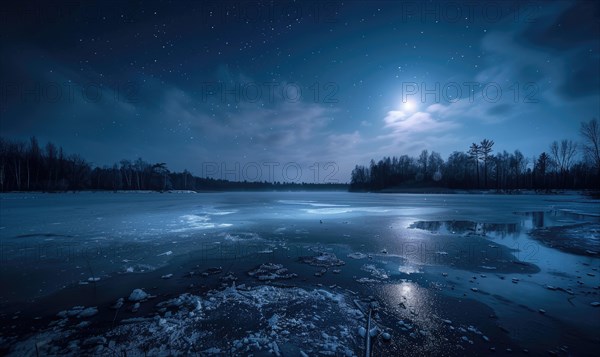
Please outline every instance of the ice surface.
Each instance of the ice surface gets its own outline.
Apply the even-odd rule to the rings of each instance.
[[[345,332],[349,329],[356,330],[363,315],[346,302],[346,298],[341,294],[322,289],[310,290],[295,288],[279,288],[264,285],[241,291],[233,287],[218,291],[212,291],[205,295],[183,294],[175,298],[157,304],[157,308],[168,308],[165,312],[153,317],[124,320],[119,326],[109,329],[101,336],[89,336],[84,340],[77,339],[77,334],[67,327],[55,326],[44,331],[45,343],[37,346],[41,354],[85,354],[89,353],[106,354],[113,350],[127,350],[129,354],[165,355],[178,350],[177,354],[187,354],[199,350],[209,354],[227,351],[236,355],[272,350],[275,354],[283,352],[279,346],[293,346],[297,354],[301,350],[310,355],[323,351],[336,355],[354,355],[357,341],[353,335]],[[244,329],[233,331],[217,323],[221,319],[227,316],[239,318],[241,313],[248,318],[238,322],[252,325],[252,333]],[[14,346],[14,354],[35,352],[32,341],[27,340]],[[226,334],[232,343],[215,337]]]
[[[599,203],[574,195],[541,196],[352,194],[348,193],[222,193],[216,194],[84,193],[76,194],[0,194],[2,226],[0,233],[2,252],[0,304],[4,321],[0,345],[16,354],[33,354],[30,341],[40,341],[40,354],[109,354],[122,348],[143,353],[144,343],[156,354],[216,353],[250,354],[259,352],[276,355],[361,354],[362,339],[357,331],[364,322],[363,312],[355,315],[347,310],[346,295],[368,301],[371,296],[378,301],[379,344],[385,332],[392,334],[385,351],[397,356],[400,344],[423,355],[434,354],[430,348],[450,354],[485,354],[491,346],[499,351],[528,349],[535,355],[567,345],[574,355],[582,354],[598,334],[599,251],[598,246]],[[241,320],[248,324],[238,331],[232,324]],[[500,324],[503,329],[485,327],[486,323]],[[111,326],[115,326],[94,336],[101,326]],[[47,326],[47,318],[62,315]],[[572,331],[567,339],[561,335],[564,330]],[[238,288],[221,289],[236,283]],[[29,322],[37,321],[33,331]],[[532,331],[522,326],[537,326]],[[133,333],[140,341],[128,338]],[[160,349],[169,344],[173,350]]]

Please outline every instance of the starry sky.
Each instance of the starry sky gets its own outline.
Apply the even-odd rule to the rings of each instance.
[[[483,1],[473,2],[417,1],[290,1],[270,2],[250,1],[65,1],[27,1],[1,4],[0,136],[10,139],[26,139],[34,135],[43,143],[50,140],[100,166],[140,156],[150,162],[166,162],[171,170],[187,169],[196,175],[234,179],[256,178],[256,166],[264,169],[259,179],[283,179],[316,182],[347,182],[353,166],[389,155],[415,155],[424,149],[439,151],[445,159],[453,150],[465,151],[471,143],[486,138],[496,141],[495,151],[520,149],[528,158],[547,150],[553,140],[568,139],[579,140],[579,123],[600,117],[600,6],[594,1]],[[251,164],[253,173],[243,172]]]

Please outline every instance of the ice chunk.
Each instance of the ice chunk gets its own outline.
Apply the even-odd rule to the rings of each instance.
[[[80,318],[85,318],[93,316],[97,314],[98,313],[98,309],[95,307],[89,307],[87,308],[82,310],[78,313],[77,317]]]
[[[106,338],[99,336],[93,336],[95,337],[86,338],[88,339],[84,340],[82,344],[85,346],[89,346],[102,345],[106,343]]]
[[[293,273],[289,273],[287,268],[284,268],[282,264],[267,263],[261,265],[257,268],[249,272],[247,274],[260,280],[263,281],[281,279],[290,279],[296,277],[297,275]]]
[[[148,294],[141,289],[134,289],[130,295],[128,299],[130,300],[128,301],[140,301],[148,298]]]
[[[389,277],[385,271],[386,270],[380,269],[378,268],[373,265],[369,264],[365,264],[361,269],[365,271],[370,273],[374,278],[381,279],[388,279]]]
[[[354,259],[363,259],[367,257],[368,256],[363,253],[358,252],[355,252],[348,254],[348,257]]]
[[[279,320],[279,316],[278,314],[274,314],[268,321],[269,326],[273,329],[277,329],[278,328],[277,324]]]
[[[362,283],[376,283],[381,282],[378,280],[364,277],[356,280],[357,282]]]
[[[124,304],[124,300],[123,298],[119,298],[115,303],[115,304],[111,306],[111,308],[116,310],[120,309],[123,305]]]
[[[211,355],[221,354],[221,350],[219,348],[214,347],[207,349],[203,351],[202,352],[206,354]]]
[[[323,252],[316,256],[302,257],[300,258],[302,262],[315,266],[323,267],[340,266],[345,264],[345,262],[337,258],[335,254],[326,252]]]

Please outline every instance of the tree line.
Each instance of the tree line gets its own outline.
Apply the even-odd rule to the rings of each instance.
[[[548,190],[555,189],[600,189],[600,128],[596,119],[581,123],[580,132],[582,141],[578,143],[567,139],[550,143],[547,151],[535,156],[527,157],[518,149],[513,152],[504,151],[493,154],[494,140],[484,139],[479,143],[473,143],[464,151],[454,151],[445,162],[438,152],[423,150],[417,158],[406,155],[385,157],[377,162],[372,160],[368,166],[357,165],[352,172],[350,190],[359,191],[375,191],[398,188],[425,187],[439,187],[453,189],[494,189],[499,191],[522,189]]]
[[[237,181],[198,177],[186,170],[182,172],[171,172],[165,163],[149,163],[140,158],[133,160],[123,160],[110,166],[97,167],[77,154],[66,155],[62,148],[51,142],[42,147],[36,138],[32,137],[28,142],[0,139],[0,192],[15,191],[42,191],[47,192],[93,190],[152,190],[157,191],[180,190],[203,191],[248,190],[347,190],[346,184],[278,182],[259,182]]]

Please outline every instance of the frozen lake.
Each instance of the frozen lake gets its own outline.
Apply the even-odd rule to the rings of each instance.
[[[490,350],[581,355],[600,348],[600,244],[600,202],[575,195],[428,195],[308,192],[259,192],[183,194],[136,193],[0,194],[0,297],[1,317],[0,353],[29,354],[84,353],[136,355],[182,353],[280,355],[363,355],[364,338],[360,335],[369,308],[373,310],[373,350],[383,355],[487,354]]]

